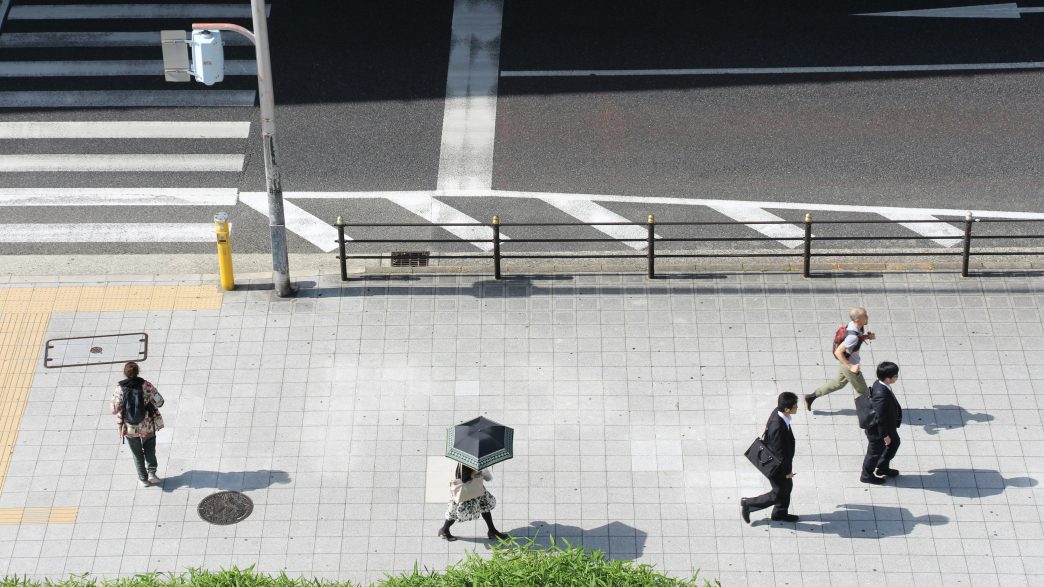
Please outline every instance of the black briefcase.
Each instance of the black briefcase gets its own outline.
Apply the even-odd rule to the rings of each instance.
[[[864,430],[877,427],[878,421],[878,417],[873,409],[870,397],[871,393],[869,389],[867,393],[857,395],[854,401],[858,420],[859,427]]]
[[[768,478],[777,477],[782,467],[782,461],[764,442],[763,437],[756,437],[744,454],[751,463],[764,475]]]

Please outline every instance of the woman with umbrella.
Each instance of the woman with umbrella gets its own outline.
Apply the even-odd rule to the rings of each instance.
[[[455,541],[456,537],[451,534],[450,528],[456,521],[470,521],[481,517],[487,525],[489,540],[509,540],[510,536],[496,529],[490,512],[496,507],[496,500],[483,484],[492,479],[492,475],[487,469],[490,465],[512,458],[513,429],[480,417],[447,429],[447,456],[460,463],[456,468],[455,478],[450,482],[451,497],[445,515],[445,522],[436,535],[447,541]]]

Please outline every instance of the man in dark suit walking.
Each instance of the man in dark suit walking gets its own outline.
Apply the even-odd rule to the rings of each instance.
[[[778,396],[777,407],[770,416],[766,425],[765,444],[783,463],[777,476],[769,478],[772,490],[758,497],[740,499],[742,519],[749,524],[751,512],[773,506],[771,519],[775,521],[796,522],[800,517],[788,513],[793,485],[792,461],[794,456],[796,443],[791,428],[791,419],[798,409],[798,396],[790,392],[783,392]]]
[[[871,403],[877,422],[866,429],[868,444],[867,452],[864,461],[860,480],[865,483],[879,485],[884,484],[887,477],[897,477],[900,471],[891,468],[890,463],[899,448],[900,440],[897,431],[902,419],[902,410],[891,387],[898,379],[899,369],[898,365],[892,362],[882,362],[877,367],[877,381],[873,384],[870,394]]]

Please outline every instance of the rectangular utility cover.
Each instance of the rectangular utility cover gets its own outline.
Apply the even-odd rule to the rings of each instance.
[[[134,333],[55,339],[47,340],[44,367],[53,368],[117,363],[131,361],[143,361],[147,358],[148,344],[148,337],[146,333]]]
[[[169,82],[187,82],[191,80],[189,58],[189,48],[186,31],[176,30],[162,30],[161,35],[161,40],[165,78]]]

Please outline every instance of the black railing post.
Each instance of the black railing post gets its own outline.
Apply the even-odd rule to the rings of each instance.
[[[655,232],[654,234],[655,220],[653,214],[649,214],[647,220],[647,226],[648,230],[647,235],[647,276],[650,280],[655,278]]]
[[[812,225],[812,216],[810,213],[806,213],[804,221],[804,239],[803,243],[804,247],[803,260],[803,276],[808,279],[811,275],[810,267],[811,255]]]
[[[968,212],[965,218],[965,228],[963,242],[962,265],[961,277],[968,277],[969,275],[970,254],[973,219],[972,213]]]
[[[494,215],[492,219],[493,239],[492,238],[493,249],[494,271],[494,276],[497,280],[501,279],[501,267],[500,234],[500,220],[499,215]]]
[[[338,256],[339,260],[341,277],[341,281],[348,281],[346,251],[344,222],[342,217],[338,216],[335,223],[337,230],[338,238],[337,238],[339,254]]]

